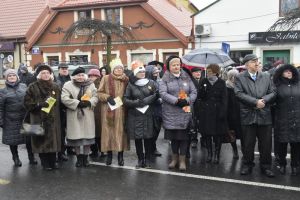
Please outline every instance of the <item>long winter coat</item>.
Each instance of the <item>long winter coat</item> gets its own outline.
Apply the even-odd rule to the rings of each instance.
[[[175,105],[178,99],[179,91],[184,90],[188,96],[188,101],[192,106],[195,101],[197,96],[197,91],[189,75],[185,71],[181,70],[181,74],[178,78],[168,71],[165,72],[160,83],[159,90],[160,96],[163,100],[162,109],[163,126],[165,129],[176,130],[182,130],[187,129],[193,113],[184,112],[182,108]]]
[[[25,94],[27,88],[25,84],[21,83],[17,83],[13,86],[6,82],[6,87],[0,90],[0,124],[3,128],[2,141],[3,144],[12,145],[25,144],[25,137],[20,134],[20,130],[26,111],[23,104]]]
[[[286,143],[293,143],[300,142],[300,88],[299,75],[297,69],[293,67],[288,67],[284,66],[275,71],[274,82],[276,82],[276,91],[277,95],[276,98],[275,113],[274,136],[275,140],[279,142]],[[290,81],[282,77],[282,74],[285,69],[291,70],[293,74],[293,77]]]
[[[148,139],[153,137],[154,119],[154,108],[157,97],[158,92],[156,87],[154,81],[150,80],[146,85],[142,86],[138,86],[133,83],[129,83],[126,90],[124,97],[124,103],[126,107],[128,112],[127,117],[127,125],[126,129],[129,134],[135,139]],[[149,107],[145,113],[140,112],[135,108],[141,107],[139,103],[141,99],[145,105],[149,105]]]
[[[118,97],[123,98],[128,81],[128,77],[124,74],[121,76],[115,76],[112,72],[112,74],[104,76],[101,81],[98,91],[99,98],[101,102],[101,113],[102,111],[101,120],[101,129],[102,127],[101,136],[101,152],[114,151],[120,151],[129,150],[129,143],[127,135],[124,128],[125,120],[124,115],[125,117],[125,112],[124,105],[118,108],[111,112],[107,102],[107,98],[111,96],[109,91],[110,79],[114,86],[114,90],[115,94],[114,97]]]
[[[86,139],[91,139],[95,138],[95,129],[94,112],[94,108],[98,102],[97,91],[93,82],[91,81],[87,81],[84,88],[84,93],[90,96],[91,107],[87,107],[82,109],[82,110],[77,107],[80,101],[77,98],[80,91],[80,87],[75,84],[73,79],[65,83],[62,90],[61,100],[63,104],[67,107],[67,129],[66,138],[71,140]]]
[[[269,74],[265,72],[257,72],[257,76],[255,82],[251,77],[248,71],[245,71],[239,74],[238,74],[235,80],[235,85],[234,90],[236,95],[240,102],[240,106],[241,122],[242,125],[251,125],[255,124],[260,125],[272,125],[271,112],[270,107],[273,102],[275,98],[274,86],[273,85]],[[261,109],[257,109],[256,106],[258,99],[264,99],[265,103],[266,103],[265,107]]]
[[[24,103],[25,107],[30,113],[30,122],[33,124],[42,123],[45,130],[45,136],[39,137],[32,137],[32,148],[34,153],[44,153],[59,152],[61,149],[61,135],[60,112],[59,108],[60,106],[60,96],[61,92],[59,86],[54,82],[39,80],[29,85],[24,98]],[[40,109],[37,108],[38,103],[45,102],[50,96],[56,99],[56,102],[52,108],[49,114],[46,113]]]
[[[236,138],[239,139],[241,138],[241,127],[240,110],[240,106],[237,97],[235,96],[234,89],[232,85],[227,84],[226,86],[227,86],[228,104],[227,114],[228,130],[234,130],[236,135]]]
[[[99,100],[98,102],[95,108],[94,107],[95,123],[95,137],[98,138],[101,136],[101,103]],[[100,85],[101,78],[99,78],[95,80],[94,83],[97,90],[99,89],[99,85]],[[98,98],[98,93],[97,96]]]
[[[227,110],[227,90],[226,86],[225,81],[219,78],[213,85],[209,82],[207,78],[203,78],[200,84],[198,95],[200,100],[198,113],[197,113],[200,125],[199,129],[201,133],[205,136],[220,136],[226,133],[227,124],[226,120]]]

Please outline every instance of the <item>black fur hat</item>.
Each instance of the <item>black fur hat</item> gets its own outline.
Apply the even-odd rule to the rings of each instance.
[[[283,78],[284,80],[283,76],[282,76],[285,70],[289,70],[291,71],[293,76],[290,82],[292,84],[294,84],[298,82],[299,80],[299,73],[297,69],[298,68],[296,68],[292,65],[288,64],[284,64],[284,65],[276,69],[275,73],[273,77],[273,81],[276,86],[278,86],[283,83]]]

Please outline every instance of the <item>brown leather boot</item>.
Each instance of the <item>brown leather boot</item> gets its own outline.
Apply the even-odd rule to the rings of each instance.
[[[170,168],[168,169],[174,169],[178,163],[178,154],[172,154],[172,160],[168,167]]]
[[[179,158],[179,170],[182,171],[186,171],[186,156],[184,155],[180,155]]]

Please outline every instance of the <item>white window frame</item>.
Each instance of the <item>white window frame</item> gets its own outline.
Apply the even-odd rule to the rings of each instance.
[[[108,53],[105,51],[98,51],[99,62],[99,66],[100,68],[104,66],[102,62],[103,58],[103,55],[105,55]],[[120,56],[120,51],[118,50],[114,51],[111,51],[111,54],[115,54],[118,59]]]
[[[91,52],[83,52],[79,51],[75,51],[73,52],[65,52],[65,60],[66,62],[70,62],[70,56],[87,55],[88,57],[88,61],[90,64],[91,60]]]
[[[152,49],[148,50],[144,49],[139,50],[140,49],[136,50],[127,50],[127,63],[128,69],[132,69],[131,68],[132,57],[131,54],[148,54],[152,53],[153,57],[153,60],[156,60],[156,49]],[[146,64],[148,63],[143,63]]]
[[[180,58],[181,56],[182,58],[183,53],[183,49],[181,48],[177,48],[179,49],[158,49],[159,58],[159,62],[163,62],[163,53],[169,53],[178,52]]]
[[[120,25],[123,25],[123,7],[115,7],[118,8],[120,9]],[[105,9],[101,9],[100,13],[101,11],[101,20],[106,20],[105,11]],[[113,9],[115,8],[110,8]]]
[[[44,63],[48,63],[49,65],[48,61],[48,57],[51,56],[58,56],[59,58],[59,62],[63,61],[62,60],[62,53],[43,53],[43,61]]]

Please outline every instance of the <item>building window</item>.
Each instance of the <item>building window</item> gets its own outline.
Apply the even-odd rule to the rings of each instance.
[[[87,64],[88,62],[88,55],[73,55],[69,56],[70,63],[75,65],[78,64]]]
[[[299,8],[300,2],[300,0],[280,0],[280,4],[279,8],[280,8],[279,12],[280,16],[283,16],[289,12],[294,9]]]
[[[79,21],[81,19],[91,19],[92,17],[91,10],[84,10],[82,11],[78,11],[78,17]]]
[[[59,64],[59,56],[47,56],[48,63],[50,66],[54,66]]]
[[[105,9],[105,17],[106,21],[116,24],[121,24],[121,21],[120,8],[112,8],[108,9]]]
[[[244,55],[251,54],[254,52],[251,50],[241,50],[239,51],[230,51],[230,55],[229,53],[231,59],[238,65],[242,65],[242,59],[246,56]]]
[[[167,59],[171,56],[175,56],[173,55],[178,56],[179,56],[179,52],[166,52],[164,53],[163,54],[163,63],[165,63]]]
[[[145,64],[147,64],[152,61],[153,61],[153,53],[132,53],[131,55],[131,59],[132,61],[137,60],[139,60]]]

